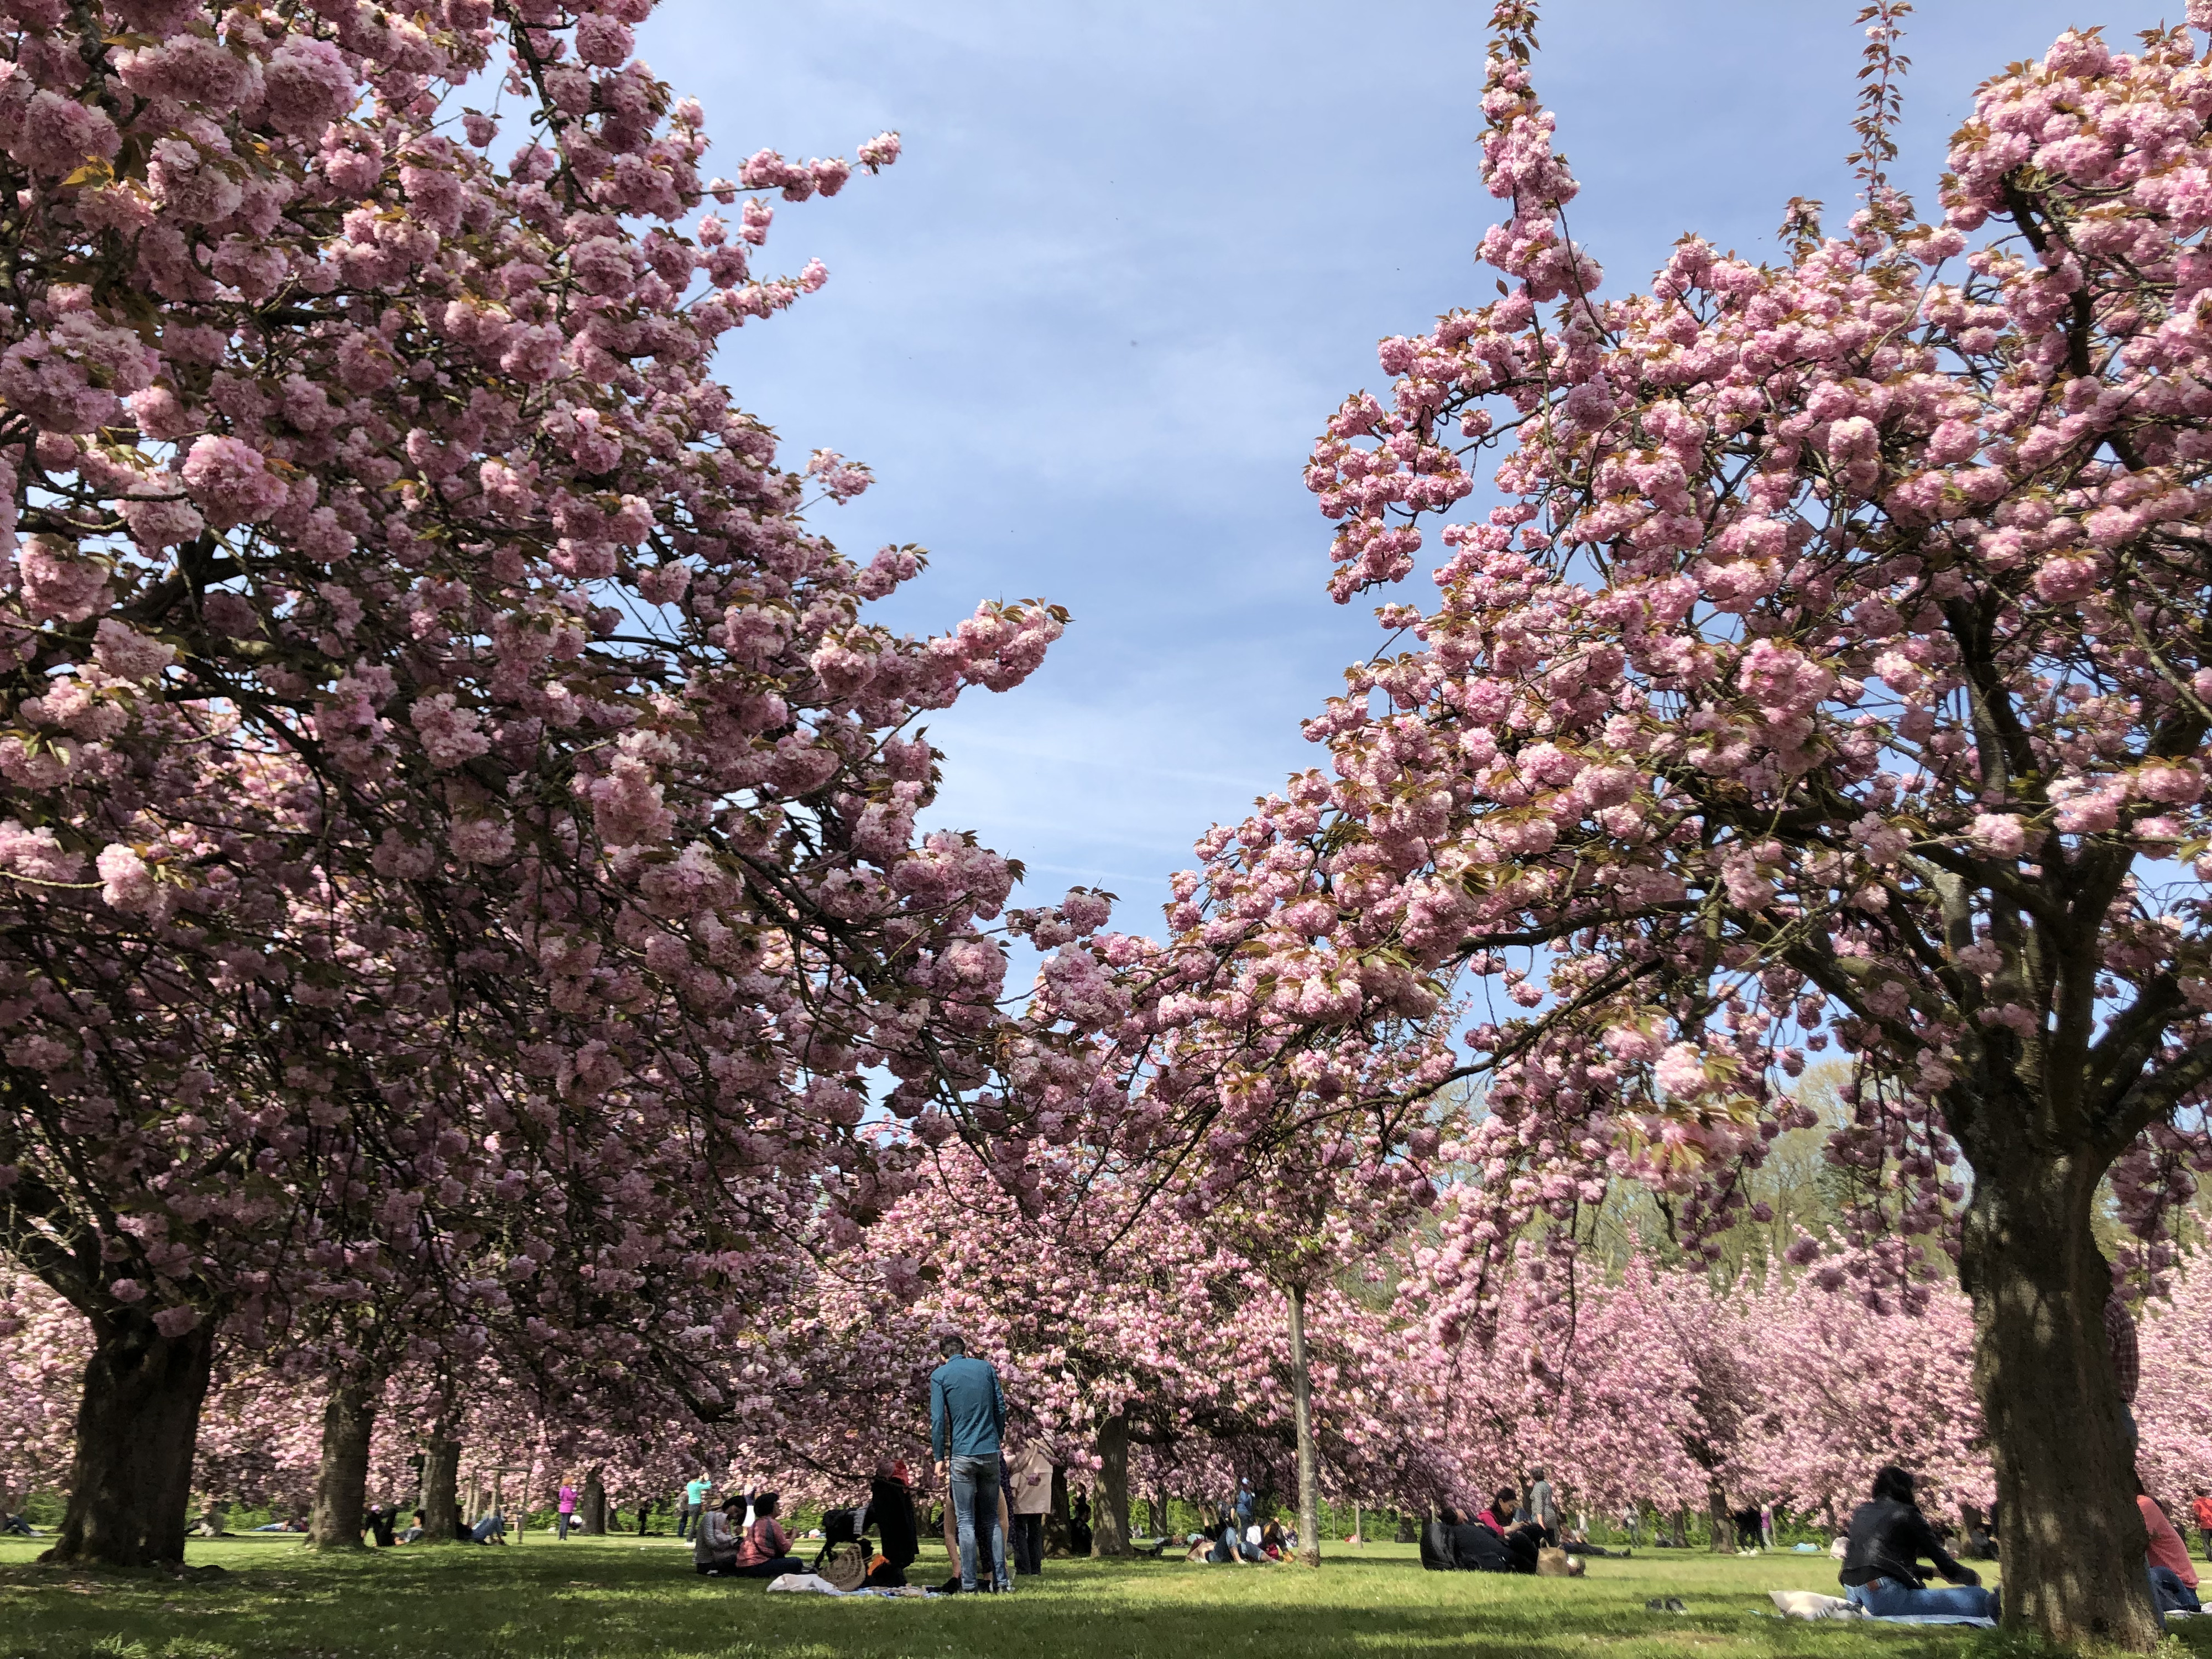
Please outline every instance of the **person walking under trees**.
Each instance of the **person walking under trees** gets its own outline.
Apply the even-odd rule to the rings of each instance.
[[[558,1491],[556,1511],[556,1537],[565,1542],[572,1525],[577,1501],[575,1490],[570,1482],[564,1480]]]
[[[2191,1508],[2191,1518],[2199,1533],[2201,1545],[2208,1559],[2212,1559],[2212,1492],[2201,1486],[2195,1488]]]
[[[978,1589],[977,1528],[980,1523],[988,1533],[988,1565],[994,1590],[1011,1592],[1003,1533],[1000,1524],[1000,1454],[1006,1408],[997,1373],[988,1362],[968,1356],[963,1338],[949,1333],[940,1341],[941,1364],[930,1376],[932,1449],[938,1479],[949,1481],[958,1545],[960,1589],[969,1594]]]

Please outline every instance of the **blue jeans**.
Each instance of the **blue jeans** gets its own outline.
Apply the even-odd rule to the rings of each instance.
[[[1875,1579],[1863,1586],[1847,1586],[1844,1597],[1875,1618],[1936,1614],[1995,1617],[1991,1593],[1977,1586],[1911,1589],[1885,1579]]]
[[[977,1589],[978,1522],[988,1530],[992,1583],[999,1589],[1011,1588],[1005,1553],[1005,1538],[998,1522],[1000,1458],[996,1453],[982,1455],[957,1455],[949,1460],[950,1481],[960,1557],[960,1582],[963,1592]]]
[[[2203,1611],[2197,1593],[2187,1586],[2172,1569],[2153,1564],[2148,1570],[2154,1604],[2160,1613],[2180,1611],[2194,1613]]]

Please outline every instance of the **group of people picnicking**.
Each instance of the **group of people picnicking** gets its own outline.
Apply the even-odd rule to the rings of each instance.
[[[1041,1573],[1054,1467],[1043,1444],[1033,1439],[1007,1455],[1006,1405],[996,1370],[948,1334],[928,1383],[932,1460],[947,1500],[941,1515],[945,1547],[957,1570],[944,1592],[1010,1592],[1014,1575]],[[1832,1545],[1846,1600],[1871,1617],[1998,1616],[2002,1592],[1982,1588],[1978,1574],[1948,1552],[1946,1537],[1920,1510],[1912,1473],[1892,1464],[1877,1471],[1870,1494]],[[1420,1532],[1420,1562],[1430,1570],[1578,1576],[1583,1557],[1629,1556],[1591,1543],[1583,1531],[1565,1529],[1555,1491],[1540,1468],[1522,1485],[1498,1487],[1483,1510],[1444,1506]],[[686,1485],[678,1509],[678,1536],[691,1538],[696,1570],[703,1576],[771,1580],[807,1571],[781,1520],[777,1491],[735,1492],[713,1503],[713,1479],[703,1474]],[[877,1464],[866,1503],[841,1516],[830,1542],[878,1543],[864,1577],[868,1587],[905,1588],[922,1532],[911,1474],[904,1461],[886,1457]],[[1193,1564],[1249,1565],[1290,1559],[1299,1541],[1287,1516],[1264,1520],[1248,1480],[1202,1529],[1157,1540],[1146,1552],[1157,1557],[1174,1547]],[[2179,1531],[2137,1478],[2136,1498],[2148,1540],[2145,1571],[2159,1612],[2199,1612],[2197,1574]],[[418,1508],[403,1534],[397,1505],[366,1514],[362,1530],[382,1547],[423,1538],[427,1514]],[[470,1526],[454,1504],[453,1534],[480,1544],[505,1542],[506,1520],[495,1510]],[[1765,1506],[1729,1516],[1738,1540],[1773,1544],[1772,1510]],[[1964,1550],[1970,1558],[1996,1559],[1995,1520],[1970,1512]],[[2212,1492],[2197,1487],[2190,1516],[2212,1557]],[[556,1528],[565,1540],[578,1509],[574,1484],[564,1480],[558,1492]],[[1089,1552],[1088,1504],[1077,1494],[1070,1534],[1078,1553]],[[2132,1329],[2115,1334],[2114,1357],[2125,1399],[2128,1386]],[[271,1522],[258,1531],[305,1530],[304,1520]],[[221,1517],[211,1510],[200,1531],[220,1536]],[[1921,1563],[1927,1562],[1948,1587],[1930,1587]]]
[[[1536,1574],[1548,1571],[1559,1576],[1582,1576],[1583,1557],[1632,1556],[1632,1547],[1616,1551],[1590,1543],[1584,1530],[1565,1528],[1554,1489],[1541,1468],[1531,1469],[1525,1486],[1504,1486],[1496,1490],[1487,1508],[1472,1511],[1447,1504],[1425,1525],[1419,1540],[1422,1565],[1428,1570]]]
[[[1006,1443],[1006,1403],[994,1366],[967,1353],[963,1339],[949,1334],[939,1343],[942,1362],[930,1376],[931,1440],[934,1472],[948,1498],[943,1517],[948,1555],[958,1563],[957,1577],[942,1587],[946,1592],[1009,1592],[1014,1571],[1035,1575],[1043,1569],[1043,1519],[1050,1505],[1053,1464],[1043,1445],[1033,1441],[1010,1458]],[[687,1485],[679,1536],[692,1524],[695,1570],[702,1576],[772,1579],[808,1571],[777,1518],[779,1492],[734,1493],[710,1508],[711,1480],[703,1475]],[[865,1583],[869,1588],[905,1588],[906,1573],[919,1553],[920,1523],[910,1473],[903,1460],[885,1457],[876,1467],[867,1500],[842,1521],[838,1534],[860,1540],[876,1534],[878,1549],[867,1564]],[[1087,1532],[1085,1511],[1079,1502],[1075,1527]]]

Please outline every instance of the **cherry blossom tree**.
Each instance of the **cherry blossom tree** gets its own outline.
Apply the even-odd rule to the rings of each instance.
[[[748,1407],[732,1446],[738,1468],[828,1496],[853,1492],[881,1455],[903,1455],[918,1466],[927,1443],[927,1374],[937,1362],[936,1335],[953,1328],[999,1367],[1018,1434],[1044,1441],[1058,1464],[1093,1481],[1095,1554],[1126,1553],[1133,1468],[1226,1498],[1237,1475],[1288,1472],[1296,1446],[1293,1363],[1285,1301],[1247,1230],[1225,1212],[1196,1223],[1079,1151],[1032,1151],[1024,1168],[1033,1184],[1014,1190],[986,1158],[955,1142],[938,1155],[932,1176],[901,1197],[869,1231],[863,1260],[826,1260],[807,1299],[815,1311],[763,1332],[729,1389]],[[1448,1454],[1429,1427],[1443,1413],[1425,1341],[1410,1341],[1388,1315],[1324,1279],[1310,1288],[1313,1437],[1334,1486],[1382,1501],[1416,1493],[1424,1503],[1450,1486]]]
[[[1900,5],[1873,6],[1858,155],[1865,201],[1838,236],[1791,204],[1784,261],[1759,267],[1686,236],[1647,292],[1610,300],[1562,216],[1576,189],[1531,84],[1534,8],[1500,4],[1486,91],[1485,178],[1511,212],[1481,243],[1503,296],[1381,348],[1391,393],[1349,398],[1315,448],[1307,480],[1334,521],[1337,598],[1404,581],[1441,517],[1434,605],[1394,598],[1378,613],[1405,648],[1376,654],[1306,729],[1331,760],[1207,842],[1171,915],[1182,1017],[1266,1030],[1224,1054],[1202,1086],[1219,1097],[1300,1066],[1318,1083],[1339,1041],[1408,1022],[1430,1055],[1462,1047],[1427,1087],[1480,1073],[1487,1113],[1464,1149],[1483,1184],[1451,1221],[1437,1279],[1457,1287],[1439,1334],[1490,1318],[1516,1243],[1530,1226],[1565,1229],[1622,1179],[1661,1194],[1691,1250],[1751,1209],[1741,1177],[1776,1134],[1810,1121],[1786,1088],[1814,1051],[1839,1046],[1855,1067],[1831,1155],[1881,1190],[1839,1259],[1892,1306],[1918,1308],[1936,1270],[1915,1240],[1948,1238],[1976,1314],[1976,1367],[2013,1585],[2005,1616],[2057,1641],[2154,1642],[2101,1313],[2112,1273],[2089,1224],[2106,1174],[2145,1227],[2206,1152],[2197,1111],[2212,1072],[2202,873],[2212,657],[2205,651],[2206,254],[2209,70],[2183,30],[2154,30],[2133,53],[2078,33],[1980,88],[1927,222],[1889,179]],[[1488,452],[1502,504],[1456,519]],[[1443,1029],[1458,998],[1486,1006],[1469,1029]]]
[[[908,723],[972,684],[1006,690],[1034,669],[1063,619],[1042,605],[991,605],[939,638],[899,636],[864,612],[921,567],[914,548],[848,562],[800,516],[866,488],[866,469],[827,452],[793,465],[706,370],[718,338],[818,289],[826,273],[755,274],[775,208],[842,189],[854,164],[752,155],[731,181],[700,179],[703,118],[630,55],[650,0],[435,0],[403,17],[336,0],[275,12],[171,0],[20,0],[0,45],[9,287],[0,314],[0,518],[9,562],[0,608],[8,943],[0,956],[0,1242],[94,1323],[64,1559],[137,1563],[179,1553],[194,1428],[220,1328],[252,1336],[308,1300],[343,1300],[438,1235],[465,1299],[513,1295],[566,1247],[603,1303],[659,1281],[726,1289],[745,1262],[715,1192],[794,1182],[848,1238],[898,1185],[902,1152],[858,1137],[868,1071],[890,1071],[895,1114],[972,1127],[974,1097],[1006,1055],[1050,1072],[1059,1037],[995,1040],[1004,957],[986,934],[1018,872],[966,836],[916,833],[937,758]],[[520,146],[495,163],[499,118],[455,105],[483,74],[503,78]],[[872,172],[898,155],[888,134],[855,153]],[[592,1312],[575,1285],[546,1304]]]
[[[2134,1408],[2141,1431],[2137,1464],[2148,1487],[2166,1506],[2178,1526],[2185,1526],[2189,1500],[2197,1486],[2212,1486],[2212,1266],[2199,1254],[2188,1259],[2170,1287],[2169,1297],[2146,1304],[2139,1326],[2140,1385]]]

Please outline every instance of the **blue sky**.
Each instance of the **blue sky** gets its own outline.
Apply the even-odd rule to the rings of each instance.
[[[906,157],[830,202],[781,207],[764,272],[824,259],[831,282],[792,312],[731,337],[720,367],[743,405],[778,428],[791,455],[830,447],[873,466],[876,488],[816,521],[851,553],[912,541],[932,550],[931,571],[884,608],[898,626],[941,630],[986,598],[1049,597],[1074,612],[1069,633],[1029,684],[1002,697],[978,692],[930,722],[947,777],[934,817],[1027,862],[1033,903],[1081,882],[1121,894],[1119,926],[1157,933],[1167,874],[1190,863],[1190,842],[1319,756],[1297,729],[1378,637],[1369,602],[1336,607],[1324,592],[1330,532],[1299,481],[1310,441],[1347,392],[1384,387],[1373,343],[1495,295],[1470,252],[1496,211],[1476,173],[1486,5],[1405,0],[1068,3],[1066,0],[813,0],[738,9],[725,0],[664,0],[639,49],[660,76],[705,104],[720,172],[763,144],[800,156],[844,155],[884,127],[903,132]],[[1846,154],[1859,47],[1853,0],[1557,0],[1546,9],[1535,80],[1583,188],[1570,223],[1606,268],[1608,293],[1640,284],[1685,229],[1761,258],[1790,196],[1822,197],[1838,224],[1851,206]],[[1898,181],[1929,204],[1944,143],[1982,81],[2072,26],[2103,25],[2117,42],[2180,9],[2094,0],[1924,0],[1904,46],[1912,61]]]

